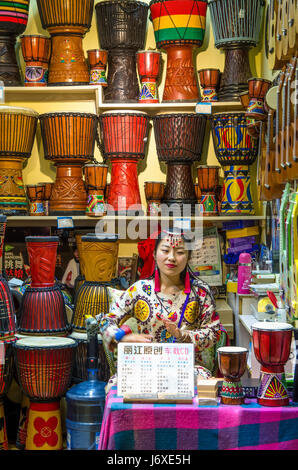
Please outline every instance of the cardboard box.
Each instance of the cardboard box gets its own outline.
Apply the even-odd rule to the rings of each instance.
[[[232,309],[224,299],[217,299],[216,302],[216,310],[219,315],[222,324],[227,323],[232,323],[233,325],[233,311]]]

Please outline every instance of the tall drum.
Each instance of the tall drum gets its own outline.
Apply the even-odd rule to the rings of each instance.
[[[37,4],[43,28],[48,30],[51,36],[52,42],[52,51],[49,68],[49,74],[48,83],[51,86],[68,85],[89,85],[89,74],[87,62],[84,55],[83,46],[83,37],[90,28],[93,14],[94,0],[37,0]]]
[[[200,47],[204,41],[206,18],[207,4],[207,0],[152,0],[150,3],[151,17],[153,25],[157,47],[165,50],[167,54],[167,66],[166,77],[163,96],[163,101],[193,101],[197,102],[199,99],[199,92],[193,59],[194,49]]]
[[[21,86],[21,80],[20,73],[16,57],[15,47],[16,37],[23,33],[25,30],[28,22],[29,4],[30,0],[6,0],[0,2],[0,52],[1,50],[0,59],[0,81],[3,81],[5,86]]]
[[[138,102],[139,96],[139,90],[138,79],[136,69],[136,54],[138,50],[143,50],[145,46],[145,38],[147,26],[148,10],[148,5],[144,2],[132,0],[109,0],[97,3],[95,7],[96,12],[98,35],[101,48],[108,51],[108,72],[107,79],[108,85],[104,90],[104,98],[106,102]]]
[[[184,205],[191,205],[192,212],[197,201],[194,184],[192,177],[191,168],[193,163],[200,161],[205,134],[206,124],[206,116],[194,113],[177,113],[173,114],[162,114],[156,115],[153,119],[157,153],[159,161],[167,163],[167,175],[165,191],[162,201],[169,206],[173,204]]]
[[[252,335],[254,350],[256,358],[261,363],[261,375],[258,393],[258,403],[265,406],[283,406],[289,404],[289,398],[285,383],[285,378],[284,367],[289,358],[293,332],[293,328],[289,323],[275,322],[256,322],[252,327]]]
[[[123,214],[142,210],[138,179],[137,166],[139,161],[144,158],[148,146],[149,124],[149,117],[145,112],[126,110],[118,110],[105,112],[99,116],[101,138],[102,142],[101,150],[105,159],[109,159],[112,165],[111,174],[111,181],[109,189],[108,202],[108,211]]]
[[[248,133],[248,128],[245,113],[216,113],[211,116],[212,135],[216,156],[219,162],[224,168],[224,181],[221,208],[221,215],[254,215],[254,209],[250,186],[251,179],[250,178],[249,166],[256,160],[258,153],[258,139],[253,139]]]
[[[0,212],[9,215],[27,215],[28,205],[23,181],[22,172],[23,164],[31,155],[35,136],[38,117],[38,113],[28,108],[4,106],[0,106]]]
[[[27,435],[25,449],[28,450],[61,450],[63,446],[60,407],[60,399],[67,391],[71,381],[72,370],[75,350],[77,346],[77,342],[70,338],[43,337],[39,338],[29,337],[20,339],[14,344],[15,362],[18,375],[18,379],[23,393],[30,398],[30,405],[28,415]]]
[[[52,189],[50,204],[50,215],[62,215],[66,213],[71,213],[75,215],[85,215],[87,200],[87,194],[82,176],[82,168],[84,164],[94,159],[94,152],[98,120],[97,115],[88,113],[76,112],[69,112],[49,113],[40,115],[41,132],[44,150],[45,159],[50,160],[55,163],[57,170],[56,179]]]
[[[239,100],[239,93],[246,91],[248,88],[247,80],[252,77],[249,61],[249,49],[257,45],[259,41],[259,37],[265,3],[264,0],[250,0],[249,2],[241,0],[209,0],[209,7],[212,26],[216,47],[225,51],[225,64],[223,73],[220,80],[219,99],[222,101]]]

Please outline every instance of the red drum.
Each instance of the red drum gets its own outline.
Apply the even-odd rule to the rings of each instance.
[[[31,283],[31,287],[49,287],[53,286],[55,281],[54,279],[55,273],[57,249],[59,242],[59,237],[45,237],[31,236],[25,238],[29,259],[32,282]]]
[[[26,64],[25,73],[24,86],[30,87],[35,86],[47,86],[48,72],[48,67],[51,50],[51,41],[49,37],[38,35],[24,35],[20,37],[23,57]]]
[[[39,338],[33,337],[19,339],[14,345],[15,359],[19,382],[23,392],[30,398],[30,405],[28,415],[28,421],[26,443],[26,450],[62,450],[62,432],[60,408],[60,399],[67,391],[71,381],[73,363],[75,350],[77,343],[72,339],[68,338],[44,337]]]
[[[5,340],[7,341],[0,340],[0,450],[8,450],[8,442],[6,428],[6,423],[4,409],[4,404],[3,400],[10,386],[13,375],[13,351],[12,347],[15,340]]]
[[[108,57],[108,51],[99,49],[93,49],[87,51],[90,68],[90,80],[89,85],[100,85],[106,87],[107,85],[106,73],[106,69]]]
[[[293,327],[290,324],[278,322],[256,322],[252,327],[252,334],[254,350],[256,358],[261,363],[261,374],[260,383],[258,391],[258,403],[265,406],[283,406],[289,404],[289,399],[285,383],[285,378],[284,367],[289,358],[293,331]]]
[[[102,152],[105,158],[109,158],[112,164],[111,177],[108,200],[108,211],[119,213],[141,212],[141,200],[138,181],[137,166],[139,160],[145,157],[148,142],[149,126],[149,117],[146,113],[137,111],[124,110],[122,111],[108,111],[99,116],[100,128],[102,144]]]
[[[142,103],[159,103],[158,93],[157,86],[157,80],[159,76],[160,72],[161,60],[161,52],[155,51],[147,50],[149,51],[141,51],[137,53],[137,63],[138,71],[141,83],[141,91],[139,97],[139,101]]]

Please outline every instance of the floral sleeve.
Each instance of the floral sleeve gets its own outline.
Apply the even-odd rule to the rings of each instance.
[[[216,311],[216,307],[214,299],[209,287],[201,286],[195,287],[196,292],[199,303],[197,319],[196,323],[191,330],[187,329],[183,325],[182,330],[183,335],[180,341],[183,342],[192,342],[196,346],[197,350],[203,350],[215,344],[217,340],[217,333],[220,329],[220,322],[219,317]]]

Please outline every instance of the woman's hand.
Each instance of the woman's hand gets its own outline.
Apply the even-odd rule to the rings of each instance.
[[[122,337],[121,342],[144,343],[148,343],[152,342],[153,338],[152,335],[146,334],[138,334],[130,333],[132,334],[128,334]]]
[[[179,339],[182,337],[182,334],[177,325],[170,321],[165,319],[162,319],[163,322],[165,327],[168,332],[169,333],[176,338]]]

